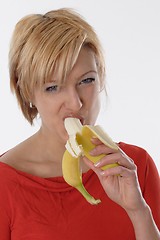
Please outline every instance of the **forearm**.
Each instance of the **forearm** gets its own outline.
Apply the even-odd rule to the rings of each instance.
[[[160,240],[160,233],[156,225],[154,220],[150,209],[148,205],[147,204],[143,211],[141,211],[134,213],[128,213],[129,216],[132,222],[134,228],[136,239],[137,240],[156,240]]]

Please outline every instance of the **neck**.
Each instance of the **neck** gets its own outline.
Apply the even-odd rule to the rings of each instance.
[[[44,162],[47,158],[47,162],[48,161],[54,162],[61,163],[62,158],[65,150],[65,143],[64,143],[61,141],[60,141],[52,135],[48,133],[49,134],[44,133],[41,128],[33,137],[34,142],[36,145],[38,149],[38,152],[40,155],[41,156],[40,159],[43,159]]]
[[[66,144],[61,141],[58,141],[57,138],[54,137],[49,135],[50,134],[44,134],[42,130],[40,129],[33,137],[33,141],[36,145],[38,149],[38,153],[35,154],[39,156],[39,158],[38,159],[43,162],[46,161],[44,162],[48,161],[51,162],[55,164],[61,168],[63,155],[65,150],[66,150],[65,145]],[[85,172],[89,170],[89,168],[82,160],[81,162],[82,172]],[[56,138],[56,142],[55,140]]]

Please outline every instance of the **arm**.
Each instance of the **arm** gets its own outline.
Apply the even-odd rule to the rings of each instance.
[[[149,240],[153,239],[155,240],[159,240],[160,238],[160,234],[158,229],[153,218],[152,213],[148,205],[144,206],[144,208],[136,212],[128,212],[128,216],[129,216],[132,222],[135,232],[136,240],[144,240],[142,239]]]
[[[157,203],[160,202],[160,198],[157,194],[157,190],[159,193],[159,178],[156,171],[153,173],[151,172],[148,178],[150,182],[148,189],[147,190],[147,185],[145,191],[146,199],[144,198],[142,193],[140,187],[137,174],[137,167],[134,163],[132,159],[125,154],[120,151],[114,151],[110,149],[104,145],[97,139],[93,139],[94,144],[97,145],[95,149],[92,153],[92,155],[98,155],[102,153],[107,154],[98,164],[94,165],[87,159],[85,157],[84,160],[89,167],[96,173],[106,193],[110,198],[112,200],[124,208],[132,222],[134,228],[135,234],[137,240],[160,240],[160,235],[148,203],[146,200],[150,193],[149,189],[154,189],[151,187],[151,183],[155,184],[154,193],[152,197],[152,204],[154,198],[158,198],[156,201],[155,208],[158,206]],[[119,166],[114,168],[108,169],[104,171],[101,170],[101,167],[106,165],[110,163],[114,163],[119,162]],[[156,181],[152,181],[152,176],[155,172]],[[158,222],[160,225],[160,217],[158,213]],[[149,183],[145,183],[146,185]]]

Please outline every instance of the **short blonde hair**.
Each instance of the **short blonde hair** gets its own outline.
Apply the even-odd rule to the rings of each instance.
[[[58,73],[58,79],[63,82],[73,67],[78,57],[80,51],[83,46],[89,46],[94,52],[96,59],[98,72],[101,83],[101,85],[104,85],[105,71],[105,66],[104,59],[100,42],[94,30],[78,13],[71,9],[62,8],[57,10],[50,11],[43,15],[41,14],[34,14],[28,15],[23,18],[16,24],[11,41],[9,56],[10,85],[13,93],[15,93],[23,114],[26,119],[32,124],[35,117],[37,116],[38,112],[36,108],[31,108],[30,103],[32,99],[34,88],[36,84],[42,85],[49,80],[55,69]]]

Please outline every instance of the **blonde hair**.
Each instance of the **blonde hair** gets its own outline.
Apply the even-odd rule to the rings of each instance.
[[[23,114],[26,119],[32,124],[35,117],[37,116],[38,112],[36,108],[31,108],[30,103],[32,99],[34,88],[36,84],[42,85],[49,80],[55,69],[58,73],[58,79],[63,82],[68,74],[72,69],[78,57],[80,51],[83,46],[88,46],[93,50],[96,59],[98,72],[102,87],[104,85],[105,71],[105,65],[100,42],[93,28],[76,12],[70,9],[63,8],[61,9],[50,11],[43,15],[41,14],[34,14],[28,15],[23,18],[16,24],[11,41],[9,56],[10,85],[13,93],[15,93]]]

